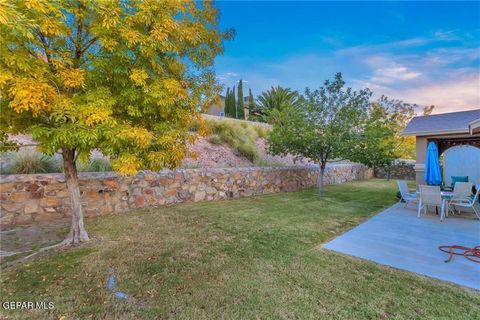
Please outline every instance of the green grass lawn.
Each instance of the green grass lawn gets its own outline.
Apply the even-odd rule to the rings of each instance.
[[[353,227],[368,217],[395,202],[396,184],[382,180],[367,181],[327,187],[327,194],[321,198],[312,190],[217,202],[188,204],[112,215],[88,220],[87,226],[93,241],[87,246],[51,253],[21,266],[11,267],[1,273],[1,295],[2,301],[54,301],[55,309],[51,311],[29,311],[28,318],[103,319],[230,319],[234,318],[253,319],[480,319],[480,294],[445,283],[321,249],[321,244]],[[116,289],[126,292],[130,298],[126,301],[118,300],[105,288],[110,266],[116,270],[117,281]],[[27,318],[25,312],[13,312],[0,309],[3,317]]]

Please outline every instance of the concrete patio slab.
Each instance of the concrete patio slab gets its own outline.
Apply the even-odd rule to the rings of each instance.
[[[454,283],[466,287],[480,290],[480,264],[468,260],[461,256],[455,256],[449,264],[444,262],[448,255],[437,248],[442,245],[462,245],[468,247],[480,246],[480,221],[467,214],[460,217],[451,217],[440,223],[438,216],[432,213],[417,219],[416,208],[404,208],[404,204],[396,204],[342,235],[327,243],[323,247],[330,250],[369,260],[381,264],[413,272],[430,277]]]

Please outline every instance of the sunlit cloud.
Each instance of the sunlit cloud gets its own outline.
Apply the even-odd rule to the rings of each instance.
[[[422,74],[419,72],[414,72],[403,66],[399,66],[395,67],[382,68],[375,70],[375,74],[371,79],[372,82],[383,83],[393,83],[397,81],[405,81],[414,79],[420,76]]]
[[[480,109],[480,76],[477,74],[473,74],[464,78],[455,79],[443,82],[432,83],[417,87],[404,90],[386,89],[385,93],[394,98],[399,98],[406,102],[422,105],[435,105],[434,113],[439,113],[475,109]]]
[[[480,50],[476,48],[446,47],[448,48],[441,48],[433,49],[427,52],[422,56],[420,61],[421,63],[432,67],[436,66],[437,67],[444,65],[452,64],[457,62],[462,63],[469,63],[474,61],[480,59]]]
[[[358,89],[367,87],[374,91],[376,97],[384,95],[422,106],[435,104],[435,112],[438,113],[459,110],[466,110],[480,108],[480,82],[478,64],[480,60],[480,51],[476,48],[449,46],[432,48],[428,50],[403,53],[396,53],[391,50],[377,51],[378,45],[370,51],[365,49],[360,55],[357,51],[357,57],[369,70],[365,71],[352,81],[353,86]],[[437,32],[436,37],[452,41],[456,35],[452,32]]]

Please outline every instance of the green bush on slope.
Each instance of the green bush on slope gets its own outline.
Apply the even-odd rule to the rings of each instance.
[[[249,124],[246,122],[239,122],[224,120],[210,120],[208,122],[212,129],[213,134],[209,140],[213,140],[212,143],[218,143],[218,139],[227,144],[233,149],[250,160],[254,162],[258,161],[261,157],[256,142],[257,138],[266,136],[268,132],[267,129],[257,126]]]

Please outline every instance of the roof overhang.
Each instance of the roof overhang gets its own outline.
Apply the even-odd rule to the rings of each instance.
[[[480,133],[480,118],[475,120],[474,120],[469,123],[469,130],[470,134],[479,133]]]
[[[424,136],[459,135],[471,136],[480,133],[480,109],[473,109],[475,110],[470,110],[423,116],[419,116],[413,117],[405,128],[402,133],[403,136]]]
[[[440,130],[419,131],[415,131],[403,133],[402,132],[402,136],[424,136],[439,135],[460,134],[472,134],[471,131],[464,129],[452,129],[448,130],[442,129],[438,129]],[[480,118],[479,120],[479,126],[480,124]]]

